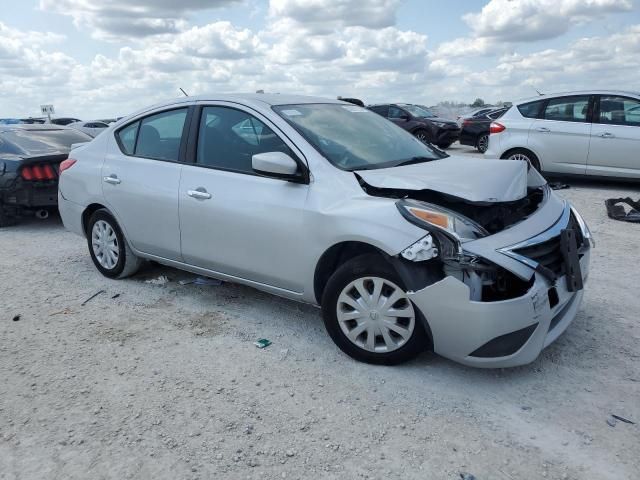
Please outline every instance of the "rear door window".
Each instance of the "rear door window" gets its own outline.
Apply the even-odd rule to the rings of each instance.
[[[545,109],[543,118],[546,120],[565,121],[576,122],[586,122],[587,118],[589,102],[589,95],[583,96],[563,97],[550,99]]]
[[[187,114],[187,108],[180,109],[163,112],[144,118],[141,122],[136,142],[135,155],[149,158],[173,161],[178,161],[180,146]]]
[[[378,114],[386,118],[387,116],[389,107],[386,105],[378,105],[380,106],[375,106],[369,107],[369,109]]]
[[[542,107],[545,101],[535,101],[519,105],[517,107],[519,111],[524,117],[529,118],[538,118]]]
[[[407,116],[407,113],[403,110],[399,108],[394,106],[390,106],[389,109],[388,114],[388,118],[391,119],[400,119]]]
[[[135,148],[136,137],[140,122],[133,123],[118,131],[117,135],[119,140],[119,143],[124,154],[133,155]]]
[[[616,96],[600,96],[600,105],[598,117],[598,123],[605,124],[636,126],[640,126],[640,100]]]

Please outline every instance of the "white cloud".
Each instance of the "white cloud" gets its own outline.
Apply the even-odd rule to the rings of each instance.
[[[182,31],[187,28],[186,16],[189,12],[229,6],[241,0],[103,0],[99,1],[91,0],[40,0],[40,9],[73,17],[75,26],[81,30],[88,31],[95,37],[111,40],[115,40],[129,37],[140,38],[152,35],[175,33]]]
[[[632,8],[631,0],[492,0],[478,13],[469,13],[463,16],[464,20],[472,30],[475,37],[490,37],[497,40],[508,41],[527,41],[554,38],[567,32],[571,25],[577,22],[585,22],[609,13],[628,11]]]

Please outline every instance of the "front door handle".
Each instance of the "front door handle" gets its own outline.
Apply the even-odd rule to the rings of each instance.
[[[115,175],[113,174],[109,176],[106,176],[103,178],[104,182],[114,185],[120,184],[121,182],[121,180]]]
[[[614,138],[615,136],[614,134],[607,132],[605,132],[600,134],[600,137],[605,138]]]
[[[549,129],[545,127],[544,127],[537,128],[537,131],[543,133],[550,133],[550,129]]]
[[[211,198],[212,196],[211,194],[207,192],[204,188],[197,188],[199,189],[192,190],[188,190],[187,193],[190,197],[202,200],[206,200]]]

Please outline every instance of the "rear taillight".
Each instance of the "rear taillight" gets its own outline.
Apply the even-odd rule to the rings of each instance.
[[[67,170],[73,166],[77,161],[77,160],[70,158],[69,158],[61,162],[59,169],[61,175],[63,171]]]
[[[58,174],[54,165],[48,164],[43,164],[41,165],[31,165],[23,167],[21,171],[21,176],[24,180],[31,181],[41,181],[54,180],[58,178]]]
[[[472,122],[471,120],[465,119],[464,121],[463,119],[462,125],[465,126],[469,126]]]
[[[494,134],[499,133],[505,130],[506,128],[505,126],[498,122],[492,122],[490,125],[490,134]]]

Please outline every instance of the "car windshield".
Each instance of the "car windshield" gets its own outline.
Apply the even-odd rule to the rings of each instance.
[[[425,118],[432,118],[437,117],[432,112],[425,107],[417,105],[401,105],[404,109],[410,112],[413,116]]]
[[[273,106],[274,110],[291,125],[319,152],[338,168],[350,171],[357,170],[387,168],[403,164],[440,159],[448,156],[443,152],[435,149],[422,142],[409,133],[374,112],[355,105],[333,104],[298,104],[292,105]]]

